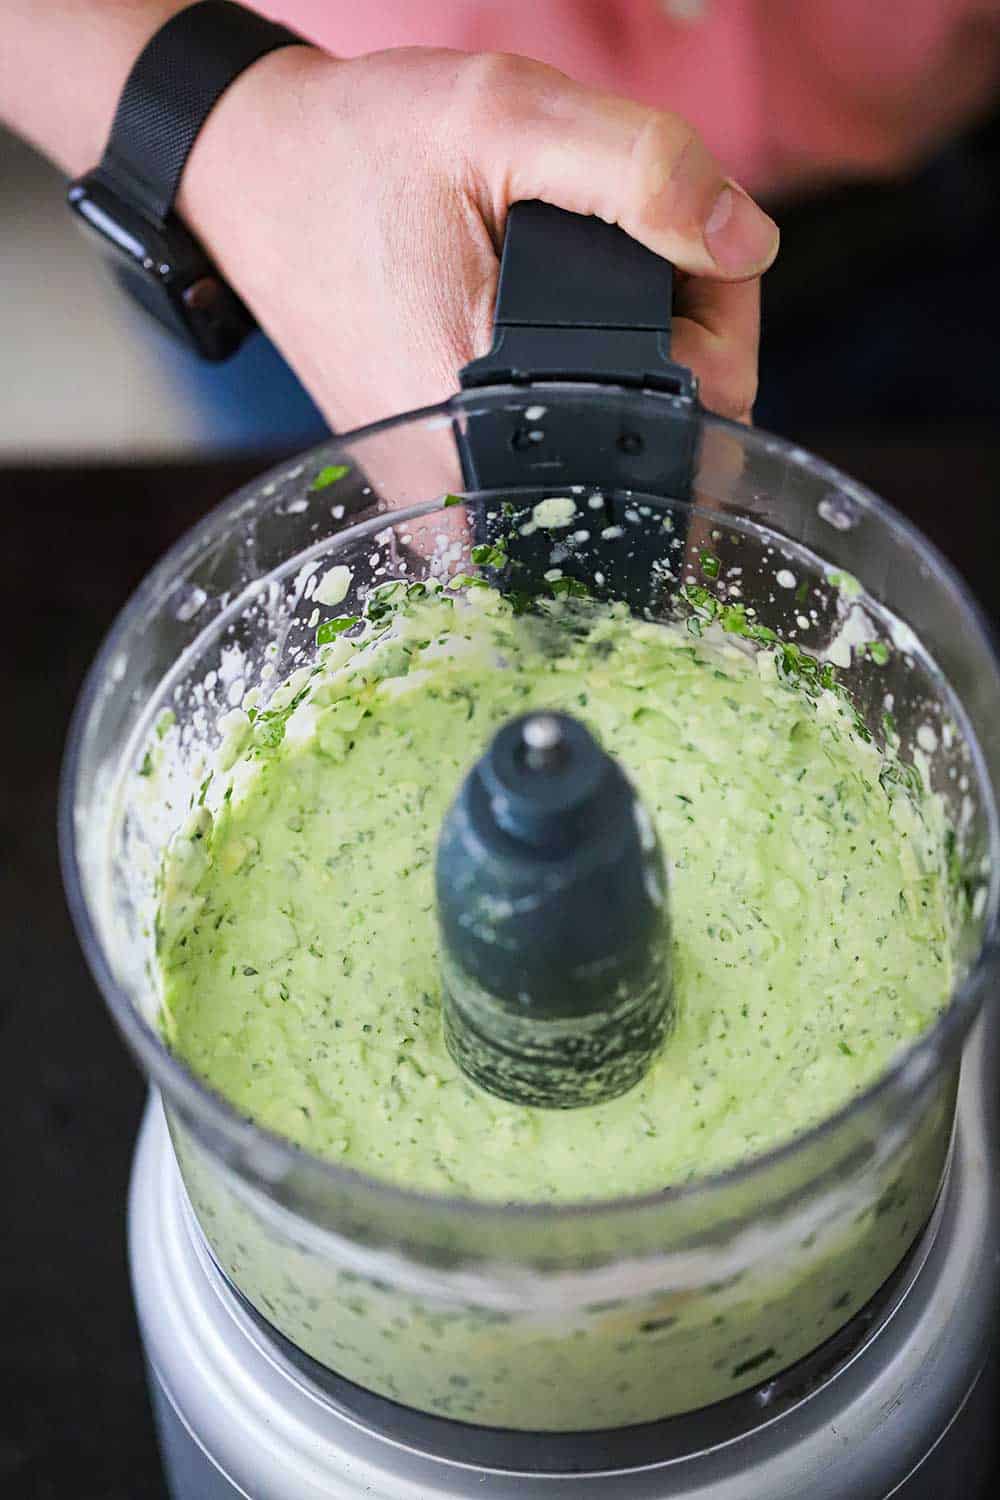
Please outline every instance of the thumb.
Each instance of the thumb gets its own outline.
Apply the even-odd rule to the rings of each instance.
[[[548,66],[523,58],[500,54],[469,58],[461,149],[488,196],[493,229],[499,239],[510,202],[536,197],[569,211],[595,215],[621,226],[626,232],[691,275],[733,282],[761,275],[778,251],[778,227],[741,188],[729,180],[694,128],[679,116],[589,89]]]

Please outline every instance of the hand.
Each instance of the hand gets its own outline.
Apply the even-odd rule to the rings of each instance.
[[[672,352],[698,375],[706,407],[748,421],[756,389],[760,275],[775,258],[778,228],[723,172],[690,126],[674,116],[586,88],[546,66],[518,57],[405,48],[341,62],[309,49],[290,48],[259,61],[228,90],[206,123],[186,169],[179,208],[338,430],[444,398],[454,390],[459,367],[488,348],[499,259],[507,207],[520,199],[540,198],[571,211],[600,214],[673,261],[679,270]]]

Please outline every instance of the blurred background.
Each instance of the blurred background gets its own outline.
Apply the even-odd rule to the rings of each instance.
[[[59,175],[14,139],[0,134],[0,485],[4,499],[3,762],[0,771],[0,1200],[5,1218],[0,1247],[0,1496],[23,1500],[132,1500],[163,1495],[127,1283],[123,1229],[128,1165],[144,1092],[84,967],[64,910],[55,841],[58,770],[67,722],[82,676],[115,612],[157,556],[208,508],[280,456],[322,437],[323,422],[279,359],[259,337],[231,365],[209,370],[189,359],[122,297],[69,219]],[[805,202],[770,204],[783,229],[783,253],[766,283],[759,423],[816,449],[873,486],[923,527],[966,575],[984,607],[996,619],[1000,484],[1000,300],[996,287],[1000,236],[1000,124],[994,116],[898,182],[842,188]]]
[[[0,444],[0,459],[8,463],[172,460],[301,447],[323,435],[326,426],[293,376],[262,339],[254,340],[221,370],[201,364],[149,323],[148,316],[123,295],[65,207],[65,182],[61,174],[27,145],[0,127]]]

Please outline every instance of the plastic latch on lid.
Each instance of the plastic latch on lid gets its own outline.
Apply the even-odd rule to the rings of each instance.
[[[689,493],[695,425],[679,419],[697,409],[697,382],[690,371],[670,359],[673,267],[613,225],[533,201],[514,204],[510,210],[501,266],[491,351],[459,372],[468,415],[459,436],[467,486],[480,489],[576,481],[684,498]],[[575,382],[607,388],[607,400],[589,404],[585,422],[570,401],[545,403],[542,389],[537,394],[546,419],[533,425],[517,409],[475,408],[475,392],[485,387],[562,385]],[[636,400],[629,394],[640,391],[663,398],[664,406]]]

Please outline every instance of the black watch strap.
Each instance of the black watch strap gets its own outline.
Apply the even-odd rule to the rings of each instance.
[[[80,221],[101,243],[121,284],[174,335],[205,360],[220,361],[235,353],[257,326],[253,314],[224,278],[204,248],[172,210],[188,155],[206,118],[225,89],[256,60],[280,47],[306,42],[291,31],[230,0],[200,0],[176,13],[149,41],[132,68],[120,99],[107,146],[99,166],[68,185],[68,202]]]
[[[149,41],[132,68],[119,101],[107,145],[96,175],[158,226],[162,226],[171,209],[190,150],[211,109],[228,86],[255,61],[282,46],[305,43],[296,33],[230,0],[201,0],[175,14]]]

